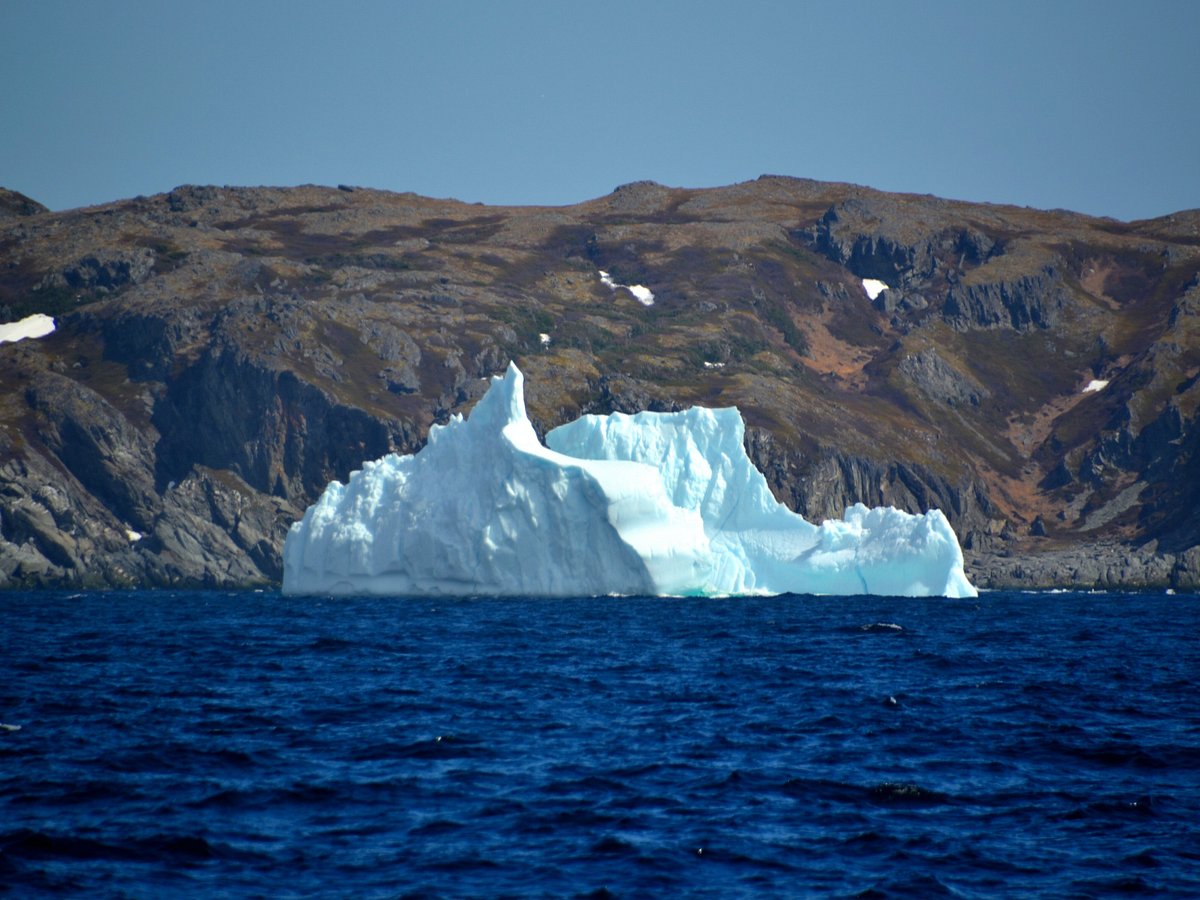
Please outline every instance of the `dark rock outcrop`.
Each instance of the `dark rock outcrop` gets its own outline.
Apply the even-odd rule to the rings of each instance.
[[[861,278],[875,278],[892,285],[914,277],[931,277],[938,265],[937,250],[940,235],[915,227],[900,203],[884,198],[854,199],[831,206],[812,231],[814,247]]]
[[[1066,292],[1054,267],[1047,267],[1040,272],[1021,276],[1011,280],[973,284],[955,284],[948,290],[942,316],[956,329],[1007,327],[1018,331],[1033,328],[1051,329],[1056,323],[1059,313],[1067,303]]]
[[[357,408],[341,405],[290,371],[264,368],[232,350],[215,347],[168,384],[166,393],[155,406],[154,422],[161,436],[154,452],[157,484],[183,480],[195,465],[228,471],[259,492],[304,505],[335,478],[343,479],[365,460],[381,456],[406,442],[402,427],[389,431],[389,424]]]
[[[985,553],[974,555],[968,566],[968,575],[980,588],[1001,588],[1019,585],[1030,588],[1052,589],[1066,587],[1088,590],[1147,590],[1168,588],[1194,592],[1200,582],[1200,548],[1195,547],[1179,553],[1161,552],[1155,545],[1133,546],[1103,543],[1090,545],[1086,548],[1056,549],[1035,554]]]
[[[42,281],[44,287],[107,292],[146,281],[156,265],[156,254],[151,248],[143,247],[138,249],[86,255],[59,272],[48,276]]]
[[[902,358],[897,370],[930,399],[952,406],[967,404],[978,407],[981,401],[991,396],[987,388],[948,363],[933,348]]]
[[[154,454],[142,433],[98,393],[64,376],[51,372],[41,372],[26,390],[26,400],[33,413],[34,427],[41,442],[91,495],[102,502],[120,520],[136,530],[149,530],[158,504],[153,480]]]
[[[927,281],[941,270],[964,270],[980,265],[1003,251],[1002,244],[955,213],[952,203],[934,198],[905,198],[874,194],[866,197],[854,197],[831,206],[816,224],[805,233],[806,239],[816,250],[860,277],[879,279],[890,285]]]

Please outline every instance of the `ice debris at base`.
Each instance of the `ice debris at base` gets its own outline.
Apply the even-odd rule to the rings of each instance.
[[[599,273],[601,283],[613,290],[623,288],[630,292],[639,302],[648,307],[654,305],[654,294],[646,287],[642,285],[625,285],[615,282],[608,272],[601,270]]]
[[[284,593],[469,596],[722,595],[795,593],[977,596],[964,574],[962,552],[948,521],[939,510],[916,516],[890,508],[849,507],[844,518],[815,526],[777,502],[743,449],[744,425],[739,410],[694,408],[680,412],[587,416],[550,432],[543,447],[526,415],[521,372],[511,363],[505,375],[496,377],[467,420],[455,415],[446,426],[432,426],[426,447],[413,456],[388,455],[352,474],[346,485],[334,481],[290,530],[284,549]]]
[[[890,289],[888,285],[881,280],[868,278],[862,279],[863,287],[867,294],[869,299],[873,301],[883,292]]]
[[[1089,383],[1083,390],[1082,393],[1097,392],[1107,387],[1109,383],[1109,380],[1092,379]]]
[[[43,337],[53,332],[56,326],[54,318],[45,314],[37,313],[15,322],[0,323],[0,343],[19,341],[28,338],[38,338]]]

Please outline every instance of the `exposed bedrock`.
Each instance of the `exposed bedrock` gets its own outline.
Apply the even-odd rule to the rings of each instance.
[[[943,309],[943,317],[956,329],[1007,327],[1019,331],[1034,328],[1049,328],[1056,324],[1059,313],[1066,304],[1066,293],[1058,273],[1053,267],[1047,267],[1036,273],[1002,281],[973,284],[954,284],[949,289]]]
[[[929,398],[952,407],[964,404],[976,407],[992,393],[979,381],[948,363],[932,348],[902,358],[897,369]]]
[[[154,455],[144,436],[98,393],[64,376],[42,371],[27,389],[26,400],[33,411],[38,435],[45,446],[88,492],[99,500],[121,520],[138,530],[151,528],[158,502],[152,479]]]
[[[232,471],[254,490],[303,504],[335,477],[342,477],[365,461],[385,454],[396,445],[388,424],[360,409],[341,405],[288,370],[265,369],[233,350],[215,347],[170,383],[165,397],[156,406],[153,420],[161,436],[156,449],[156,474],[159,484],[182,479],[195,464]]]
[[[1137,547],[1102,543],[1081,547],[1051,550],[1033,554],[996,553],[992,552],[968,554],[967,572],[978,588],[1003,588],[1018,585],[1032,589],[1073,588],[1087,590],[1151,590],[1167,588],[1189,591],[1200,589],[1200,548],[1194,547],[1177,553],[1163,552],[1154,544]]]
[[[978,266],[1003,248],[976,227],[956,221],[947,202],[925,197],[919,205],[888,197],[869,198],[854,198],[831,206],[808,233],[808,239],[816,250],[863,278],[877,278],[894,287],[901,281],[931,278],[938,269],[947,266]]]

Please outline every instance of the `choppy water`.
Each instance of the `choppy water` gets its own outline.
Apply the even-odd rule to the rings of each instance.
[[[299,600],[273,594],[148,593],[0,594],[0,722],[21,728],[0,730],[0,884],[17,895],[156,896],[645,896],[649,895],[1090,896],[1124,893],[1200,895],[1200,597],[988,594],[976,601],[793,597],[721,600]]]

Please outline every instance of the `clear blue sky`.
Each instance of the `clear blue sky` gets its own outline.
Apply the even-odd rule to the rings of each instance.
[[[1200,206],[1200,2],[1074,0],[738,2],[424,0],[420,2],[260,2],[256,0],[0,0],[0,182],[57,210],[164,191],[180,184],[353,184],[489,203],[566,204],[602,195],[623,182],[649,178],[674,186],[714,186],[772,173],[860,183],[883,189],[1139,218]]]

